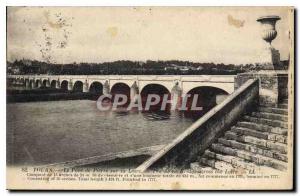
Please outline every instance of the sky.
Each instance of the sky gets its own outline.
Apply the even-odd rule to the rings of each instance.
[[[289,32],[291,21],[288,8],[264,7],[218,7],[113,7],[8,7],[7,12],[7,60],[23,59],[46,61],[54,63],[104,62],[122,60],[144,61],[149,60],[180,60],[198,62],[209,62],[229,64],[237,64],[256,63],[261,50],[266,46],[261,37],[261,26],[255,19],[267,15],[278,15],[282,19],[275,24],[278,32],[277,38],[271,43],[280,52],[282,61],[289,58]]]

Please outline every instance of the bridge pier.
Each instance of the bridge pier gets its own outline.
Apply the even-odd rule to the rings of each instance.
[[[25,88],[26,90],[30,89],[30,84],[29,80],[25,80]]]
[[[58,80],[57,79],[55,87],[56,89],[60,89],[60,81]]]
[[[181,107],[182,95],[182,91],[178,84],[178,81],[172,89],[171,92],[171,106],[172,110],[176,110],[180,108]]]
[[[40,80],[35,81],[37,82],[37,88],[40,88],[42,85],[42,81]]]
[[[135,103],[139,100],[136,99],[138,98],[137,95],[139,95],[139,89],[137,85],[136,80],[132,86],[131,85],[130,92],[130,100]]]
[[[35,82],[36,81],[32,80],[30,82],[30,89],[35,89]]]
[[[86,80],[84,84],[83,85],[83,91],[84,93],[89,92],[89,84],[87,80]]]
[[[110,93],[110,86],[108,81],[105,81],[104,85],[103,86],[103,95],[109,95]]]
[[[73,89],[73,83],[71,78],[70,81],[68,83],[68,91],[72,91]]]

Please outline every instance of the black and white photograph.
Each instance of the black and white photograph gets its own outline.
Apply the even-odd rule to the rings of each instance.
[[[139,7],[63,6],[6,6],[6,157],[7,189],[12,190],[169,190],[293,190],[294,166],[294,61],[294,7],[167,7],[145,6]]]

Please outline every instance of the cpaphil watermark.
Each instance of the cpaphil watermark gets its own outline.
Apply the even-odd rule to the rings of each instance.
[[[97,108],[101,111],[110,111],[108,110],[116,111],[120,107],[126,106],[126,110],[129,111],[136,109],[142,111],[150,111],[151,107],[159,105],[161,111],[165,111],[168,107],[169,110],[188,111],[186,110],[193,111],[200,111],[204,108],[197,106],[198,98],[198,94],[193,94],[195,95],[188,94],[185,96],[174,96],[170,99],[170,95],[168,94],[161,95],[153,94],[148,94],[147,97],[142,99],[141,95],[137,95],[130,99],[126,95],[122,94],[116,94],[114,95],[108,94],[106,95],[102,95],[98,98],[97,103]],[[191,101],[192,99],[191,105],[187,103]]]

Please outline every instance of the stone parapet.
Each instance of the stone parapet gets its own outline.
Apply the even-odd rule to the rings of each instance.
[[[266,105],[277,106],[280,101],[287,98],[288,96],[288,71],[282,70],[267,70],[269,71],[264,70],[263,71],[253,72],[249,72],[240,74],[239,73],[235,79],[235,89],[239,88],[240,86],[250,79],[259,79],[259,86],[260,84],[259,93],[259,99],[260,105]]]

